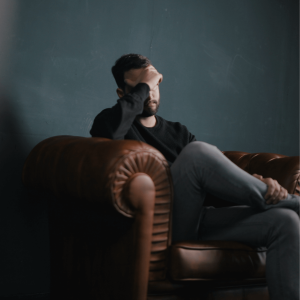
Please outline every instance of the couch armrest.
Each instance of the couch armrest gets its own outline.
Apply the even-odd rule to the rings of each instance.
[[[36,189],[41,189],[50,191],[58,197],[78,199],[94,203],[98,203],[109,202],[122,214],[128,217],[133,217],[135,213],[134,204],[124,197],[124,188],[128,180],[133,174],[140,173],[148,174],[152,179],[157,189],[157,202],[170,202],[172,186],[168,164],[162,154],[154,148],[142,142],[126,140],[111,140],[103,138],[89,138],[69,136],[58,136],[49,138],[41,142],[32,150],[27,159],[23,168],[22,179],[24,185]]]
[[[123,299],[145,299],[148,280],[160,280],[166,276],[167,260],[167,249],[171,242],[171,208],[173,196],[171,175],[168,164],[162,154],[154,148],[142,142],[125,140],[112,140],[101,138],[89,138],[69,136],[57,136],[45,140],[40,143],[31,151],[24,165],[22,176],[23,183],[28,187],[50,191],[59,199],[94,204],[97,209],[101,206],[105,207],[107,204],[119,213],[128,218],[133,218],[134,222],[130,231],[111,248],[110,252],[119,257],[115,261],[116,267],[108,266],[108,270],[115,269],[118,275],[112,274],[118,287],[117,279],[119,275],[119,291],[116,287],[114,293],[123,293]],[[140,273],[141,267],[146,269],[147,277]],[[153,202],[153,209],[149,209],[149,201]],[[152,216],[144,217],[147,211],[151,212]],[[142,185],[146,188],[138,189]]]

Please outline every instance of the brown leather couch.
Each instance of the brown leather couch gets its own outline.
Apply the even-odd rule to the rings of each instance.
[[[49,202],[50,244],[51,260],[51,299],[104,299],[152,300],[207,299],[253,299],[258,300],[269,299],[265,278],[266,249],[253,249],[248,246],[232,241],[225,242],[215,241],[184,241],[173,244],[171,239],[172,207],[172,181],[168,165],[162,154],[152,147],[142,142],[125,140],[114,141],[102,138],[88,138],[68,136],[58,136],[44,140],[33,149],[26,160],[22,176],[24,184],[30,188],[41,190],[40,195],[47,198]],[[299,158],[275,154],[261,153],[251,154],[233,151],[223,153],[241,168],[248,172],[274,178],[291,193],[299,194]],[[215,206],[230,205],[217,199],[208,198],[206,204]]]

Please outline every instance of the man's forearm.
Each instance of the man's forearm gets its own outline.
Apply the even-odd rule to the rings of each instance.
[[[137,115],[142,113],[144,105],[144,101],[148,98],[149,94],[149,87],[146,83],[142,83],[136,86],[129,94],[127,94],[118,100],[116,105],[111,108],[105,110],[100,113],[95,119],[92,128],[90,132],[93,137],[104,137],[112,139],[123,139],[131,127],[133,122]]]

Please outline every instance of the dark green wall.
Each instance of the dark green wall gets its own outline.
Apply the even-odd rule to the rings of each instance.
[[[47,214],[45,202],[23,189],[21,182],[21,172],[23,163],[30,150],[40,141],[53,135],[68,135],[89,136],[89,130],[95,115],[103,109],[113,105],[117,99],[115,91],[116,87],[110,69],[116,59],[123,54],[131,52],[148,56],[156,68],[165,76],[161,87],[161,106],[159,114],[169,120],[182,122],[199,139],[216,145],[222,150],[238,150],[250,152],[272,152],[290,155],[299,155],[298,50],[298,0],[292,0],[143,0],[114,0],[110,1],[98,0],[19,0],[14,33],[10,36],[12,43],[10,70],[6,73],[7,85],[0,90],[1,182],[1,239],[5,246],[4,251],[1,255],[0,296],[49,292],[49,264]]]

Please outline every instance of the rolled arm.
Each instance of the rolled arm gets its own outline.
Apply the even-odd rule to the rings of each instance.
[[[31,151],[24,165],[22,176],[23,183],[27,186],[36,189],[50,190],[56,197],[63,199],[68,198],[97,204],[104,203],[111,205],[120,213],[125,216],[131,218],[135,217],[138,212],[134,201],[127,195],[130,179],[140,173],[145,174],[151,178],[155,187],[155,198],[151,245],[149,280],[157,280],[165,278],[167,262],[167,249],[171,242],[171,208],[173,196],[171,175],[168,164],[163,155],[154,148],[142,142],[126,140],[111,140],[103,138],[89,138],[69,136],[59,136],[49,138],[41,142]]]
[[[144,143],[138,141],[120,140],[111,140],[103,138],[89,138],[69,136],[59,136],[49,138],[41,142],[32,150],[27,159],[23,168],[22,180],[25,185],[32,188],[47,190],[53,193],[58,197],[64,197],[80,199],[90,202],[109,202],[121,213],[126,216],[131,217],[135,215],[135,209],[128,197],[123,197],[124,189],[130,177],[137,173],[144,173],[150,176],[156,187],[157,202],[170,204],[172,191],[172,184],[168,165],[162,154],[154,148]]]

